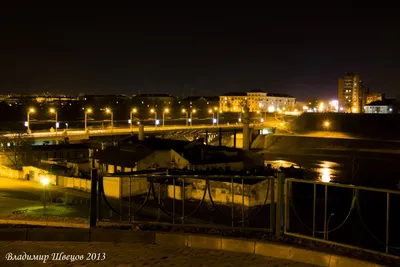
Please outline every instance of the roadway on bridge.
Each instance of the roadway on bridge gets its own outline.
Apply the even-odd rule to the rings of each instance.
[[[113,135],[117,135],[135,133],[139,131],[138,127],[119,128],[97,129],[91,130],[87,133],[83,130],[73,130],[53,132],[34,132],[30,134],[24,134],[23,136],[28,138],[29,137],[37,138],[56,137],[60,138],[70,136],[83,136],[87,135],[92,136]],[[174,126],[154,127],[145,126],[144,129],[145,132],[155,132],[172,131],[191,130],[216,129],[220,128],[225,129],[239,129],[243,128],[243,124],[237,124],[211,125],[200,125],[186,126],[178,125]],[[272,127],[276,127],[277,123],[273,124],[252,124],[249,126],[257,128]],[[11,138],[15,137],[16,133],[10,133],[2,136],[6,137]]]

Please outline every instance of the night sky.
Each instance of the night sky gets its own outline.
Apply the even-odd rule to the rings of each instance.
[[[290,94],[301,100],[308,100],[313,97],[324,98],[334,98],[337,94],[337,80],[347,71],[358,72],[371,91],[384,92],[393,97],[400,93],[399,70],[400,56],[400,20],[395,18],[399,9],[368,9],[349,5],[344,8],[311,8],[306,9],[274,8],[181,8],[147,9],[143,8],[105,9],[88,8],[78,9],[2,8],[0,12],[0,93],[24,93],[45,92],[75,94],[80,93],[122,94],[152,93],[189,94],[190,88],[195,95],[217,95],[231,91],[243,91],[261,89],[271,92]]]

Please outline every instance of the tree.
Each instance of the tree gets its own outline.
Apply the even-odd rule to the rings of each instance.
[[[6,166],[16,169],[22,169],[23,164],[29,164],[33,162],[32,146],[34,142],[33,138],[25,134],[18,133],[11,135],[4,136],[4,135],[0,136],[0,155],[1,159],[0,164]]]

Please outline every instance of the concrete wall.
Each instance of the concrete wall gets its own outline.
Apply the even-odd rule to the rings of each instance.
[[[103,180],[104,192],[107,197],[118,198],[122,197],[126,197],[137,195],[146,194],[149,188],[149,184],[146,178],[131,178],[131,180],[125,176],[124,178],[118,177],[104,177]]]
[[[325,130],[323,126],[324,121],[330,121],[330,130],[333,131],[343,132],[351,134],[357,137],[376,138],[398,139],[400,135],[400,114],[361,114],[339,113],[304,113],[291,123],[291,130],[298,132],[321,131]]]
[[[244,195],[244,205],[249,207],[250,206],[255,206],[263,204],[265,200],[268,187],[268,196],[266,204],[271,203],[271,190],[269,187],[269,180],[262,180],[258,183],[253,185],[244,185],[244,190],[241,184],[241,181],[237,180],[234,184],[233,194],[234,192],[233,203],[242,205],[242,191]],[[214,202],[222,204],[227,204],[232,203],[232,186],[231,182],[210,181],[211,196],[212,196]],[[192,184],[191,195],[186,195],[187,198],[198,199],[198,200],[202,198],[204,193],[204,189],[206,186],[205,180],[195,179],[190,179]],[[275,197],[275,202],[277,199],[277,188],[276,183],[274,183]],[[206,197],[206,201],[210,201],[207,193]]]
[[[68,177],[56,175],[52,175],[47,171],[36,167],[30,166],[24,166],[21,171],[11,169],[7,167],[0,166],[0,176],[13,179],[21,179],[26,180],[29,174],[30,181],[37,183],[40,183],[42,177],[44,176],[50,180],[51,185],[80,190],[81,191],[90,192],[91,187],[90,180],[80,178],[72,177]]]
[[[400,143],[396,142],[384,141],[359,140],[355,139],[326,138],[320,137],[294,136],[264,135],[266,136],[259,136],[259,138],[264,138],[264,142],[258,142],[259,147],[252,147],[254,148],[265,149],[269,151],[276,152],[301,152],[304,148],[311,149],[338,149],[342,148],[349,149],[374,149],[389,150],[400,149]]]
[[[229,163],[224,163],[206,164],[196,165],[192,165],[189,167],[194,168],[200,170],[205,170],[208,168],[222,168],[224,169],[228,167],[232,170],[239,171],[244,169],[244,162],[227,162]]]

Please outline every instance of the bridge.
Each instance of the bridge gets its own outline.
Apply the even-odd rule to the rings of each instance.
[[[29,134],[23,133],[25,134],[11,133],[3,134],[2,137],[7,139],[22,138],[32,138],[39,141],[54,140],[63,140],[68,137],[71,140],[84,140],[92,137],[113,136],[139,134],[140,126],[134,127],[116,127],[104,129],[93,129],[86,131],[79,129],[73,129],[61,131],[49,131],[33,132]],[[240,132],[243,128],[243,124],[226,124],[222,125],[195,125],[193,126],[177,125],[155,127],[143,126],[144,133],[151,135],[158,134],[167,136],[179,133],[200,132],[206,132],[212,133],[221,132]],[[261,124],[250,124],[249,127],[253,129],[260,130],[260,129],[277,127],[278,123],[265,123]]]

